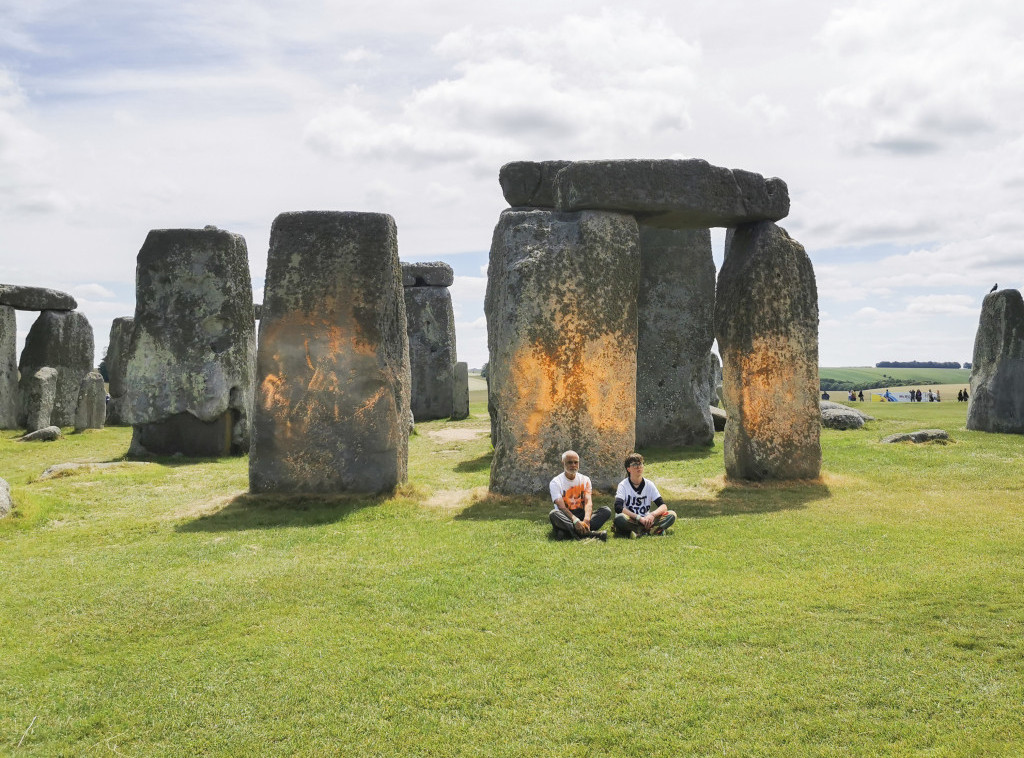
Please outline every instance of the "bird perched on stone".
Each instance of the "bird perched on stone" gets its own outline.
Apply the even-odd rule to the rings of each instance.
[[[998,287],[998,283],[994,284],[990,292],[991,293],[996,291]]]

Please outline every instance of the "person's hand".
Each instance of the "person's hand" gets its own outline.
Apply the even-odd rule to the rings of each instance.
[[[576,532],[580,534],[584,534],[589,528],[585,521],[579,519],[574,525]]]

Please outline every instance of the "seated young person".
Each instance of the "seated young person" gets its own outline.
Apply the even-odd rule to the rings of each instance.
[[[637,453],[631,453],[625,460],[625,467],[629,477],[619,482],[614,503],[616,514],[613,522],[616,533],[622,536],[636,537],[648,535],[663,535],[676,519],[676,513],[668,508],[655,484],[643,477],[644,463],[643,456]]]

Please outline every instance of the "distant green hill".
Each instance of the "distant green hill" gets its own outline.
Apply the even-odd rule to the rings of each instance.
[[[912,385],[924,385],[969,384],[971,369],[898,368],[852,367],[820,367],[819,372],[821,390],[861,390]]]

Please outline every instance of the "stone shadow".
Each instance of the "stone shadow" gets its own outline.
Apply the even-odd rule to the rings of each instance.
[[[255,494],[245,493],[232,498],[224,507],[176,526],[175,531],[183,533],[235,531],[303,526],[317,526],[342,521],[363,508],[377,506],[393,497],[391,493],[375,495],[299,495]]]
[[[490,469],[491,463],[493,456],[493,449],[473,459],[461,461],[454,466],[454,471],[461,473],[475,473]]]

